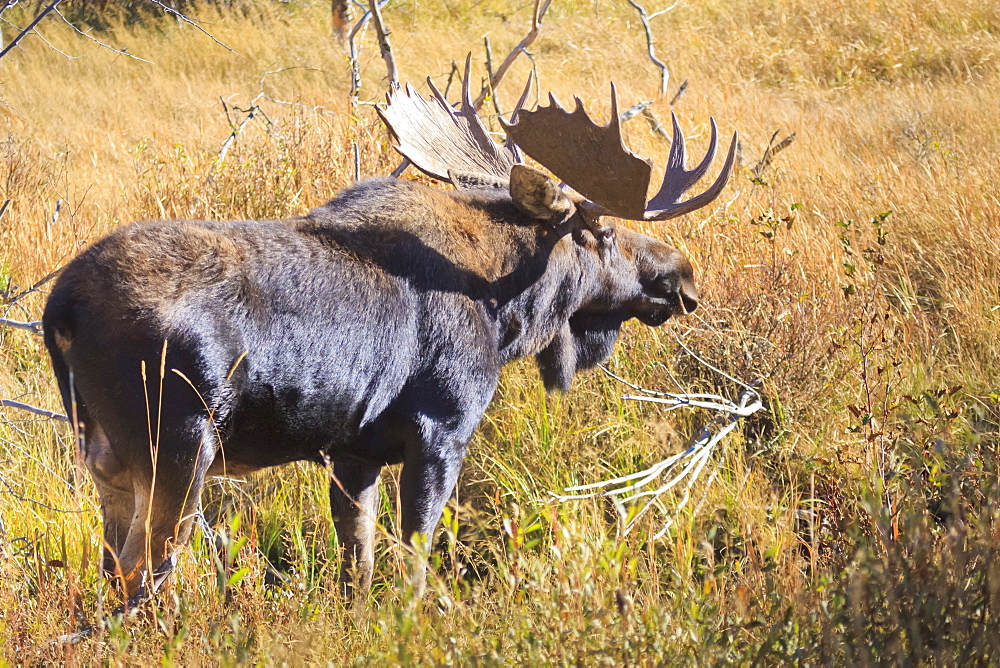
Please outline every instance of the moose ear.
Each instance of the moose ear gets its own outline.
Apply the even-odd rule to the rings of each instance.
[[[459,171],[448,169],[448,177],[451,183],[458,189],[492,189],[505,190],[510,186],[508,181],[500,178],[485,174]]]
[[[561,189],[556,181],[540,170],[524,164],[515,164],[511,169],[509,190],[513,202],[521,211],[538,220],[551,223],[561,223],[575,212],[574,204]]]

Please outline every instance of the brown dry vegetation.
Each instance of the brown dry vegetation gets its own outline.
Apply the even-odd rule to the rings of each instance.
[[[621,539],[609,506],[596,502],[554,505],[547,491],[638,470],[679,449],[708,415],[669,413],[618,399],[624,388],[597,373],[583,375],[567,397],[545,396],[531,363],[510,367],[474,444],[435,553],[429,593],[421,602],[407,592],[393,541],[393,486],[386,491],[375,589],[368,613],[354,618],[337,596],[324,470],[301,464],[214,486],[205,502],[221,551],[201,532],[182,558],[173,587],[146,616],[76,647],[54,648],[46,643],[117,604],[97,573],[100,520],[94,488],[74,460],[66,427],[0,408],[0,659],[15,663],[344,663],[353,662],[750,663],[995,662],[1000,654],[1000,473],[997,458],[1000,380],[1000,4],[981,2],[710,1],[683,3],[653,21],[658,53],[690,88],[676,108],[696,150],[706,142],[709,114],[743,137],[744,166],[715,206],[664,225],[643,227],[679,247],[695,262],[704,299],[697,316],[655,330],[628,324],[610,366],[645,387],[736,392],[736,387],[691,360],[675,337],[722,370],[746,381],[761,377],[768,411],[749,420],[718,454],[714,484],[702,484],[666,539],[650,541],[663,516]],[[100,39],[156,63],[138,62],[102,49],[52,18],[39,28],[52,47],[33,37],[1,62],[0,200],[12,200],[0,223],[0,290],[15,295],[117,224],[148,217],[252,218],[298,214],[324,202],[353,177],[352,141],[359,144],[363,174],[386,174],[397,162],[370,106],[350,114],[346,56],[329,35],[328,2],[260,2],[201,12],[205,27],[233,53],[175,19],[102,16]],[[608,79],[616,81],[624,105],[655,97],[658,82],[634,11],[625,3],[555,1],[533,53],[543,87],[606,114]],[[443,88],[451,68],[471,48],[481,63],[483,34],[502,55],[526,32],[531,5],[494,0],[427,3],[399,0],[386,9],[403,78],[417,82],[429,73]],[[27,331],[0,328],[0,395],[56,409],[58,400],[41,342]],[[221,164],[216,155],[232,127],[218,98],[244,108],[263,86],[269,97]],[[369,34],[362,54],[363,100],[379,100],[385,71]],[[632,148],[663,163],[669,146],[638,119],[625,125]],[[778,128],[799,137],[756,182],[750,170]],[[38,319],[45,290],[2,307],[10,319]],[[498,95],[508,106],[531,64],[523,58]]]

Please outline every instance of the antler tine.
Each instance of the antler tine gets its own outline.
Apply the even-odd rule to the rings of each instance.
[[[510,138],[525,152],[584,197],[616,216],[638,220],[644,218],[646,197],[651,171],[651,163],[629,151],[622,140],[615,90],[612,86],[612,120],[605,126],[598,125],[591,120],[579,100],[572,114],[561,107],[553,94],[549,93],[549,105],[532,111],[521,110],[511,123],[500,121]]]
[[[450,108],[451,106],[447,99],[434,83],[432,78],[429,75],[425,80],[433,96],[443,108]],[[408,88],[412,89],[411,84],[407,84]]]
[[[614,81],[610,82],[611,94],[611,109],[608,127],[613,130],[619,141],[624,145],[624,141],[621,128],[621,122],[618,110],[617,90]],[[577,96],[577,102],[578,106],[582,107],[582,103]]]
[[[472,54],[467,59],[462,108],[457,113],[428,77],[428,84],[432,94],[432,100],[425,99],[408,84],[405,89],[393,83],[386,97],[388,103],[384,109],[376,107],[376,111],[396,141],[394,147],[424,173],[441,181],[450,181],[449,172],[462,172],[507,179],[511,168],[517,161],[517,155],[512,149],[495,144],[469,102],[468,85]]]
[[[530,92],[531,87],[534,80],[534,72],[528,74],[529,75],[524,89],[511,114],[511,118],[510,123],[516,123],[518,112],[522,109]]]
[[[699,166],[689,172],[682,169],[678,172],[672,172],[670,163],[664,178],[664,183],[660,191],[649,203],[644,219],[651,221],[661,221],[680,216],[708,205],[719,196],[727,183],[735,163],[735,159],[738,142],[738,132],[734,132],[727,157],[720,174],[710,188],[698,195],[683,202],[678,202],[679,196],[704,174],[715,155],[717,139],[717,129],[714,119],[711,119],[712,135],[711,145],[708,153]],[[679,136],[683,142],[682,135],[676,134],[679,130],[675,120],[675,142]],[[683,147],[679,153],[683,165]],[[674,152],[672,146],[671,159]]]
[[[717,148],[718,131],[714,119],[710,120],[711,131],[710,144],[705,156],[698,166],[691,170],[686,170],[686,144],[684,135],[679,125],[676,115],[672,112],[673,137],[671,147],[662,185],[657,193],[649,202],[647,209],[663,209],[670,205],[678,202],[681,196],[703,176],[714,159]]]
[[[467,55],[465,66],[464,75],[462,83],[462,99],[461,104],[463,113],[471,109],[475,114],[470,92],[471,70],[471,50]]]
[[[511,125],[517,121],[518,114],[524,105],[530,92],[531,87],[534,80],[534,73],[530,72],[528,77],[527,82],[520,98],[511,113],[510,121]],[[523,157],[520,149],[508,134],[505,140],[504,146],[513,152],[517,163],[523,162]]]

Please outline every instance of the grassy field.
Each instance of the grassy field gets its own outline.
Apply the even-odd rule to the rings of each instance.
[[[632,381],[656,389],[736,393],[740,388],[696,362],[678,343],[743,382],[760,378],[766,407],[726,440],[683,511],[671,513],[672,498],[625,538],[607,502],[554,503],[548,492],[640,470],[681,449],[710,413],[665,411],[619,398],[627,389],[597,372],[580,375],[566,396],[546,396],[532,362],[512,364],[476,437],[434,553],[427,596],[417,600],[402,579],[402,557],[391,536],[396,522],[393,472],[387,473],[372,601],[358,616],[336,596],[337,554],[329,518],[326,471],[304,463],[210,486],[204,505],[216,536],[200,533],[182,555],[173,584],[145,616],[71,648],[48,644],[118,604],[99,574],[100,515],[93,485],[75,459],[65,425],[0,408],[0,662],[90,664],[536,663],[591,664],[838,663],[989,664],[1000,660],[1000,136],[1000,3],[969,0],[846,3],[838,0],[708,0],[682,3],[652,21],[658,55],[671,67],[670,93],[651,108],[666,121],[673,92],[685,78],[690,86],[675,107],[695,153],[706,144],[709,115],[742,136],[742,166],[715,205],[667,224],[630,224],[680,247],[695,265],[703,302],[696,315],[656,330],[628,323],[609,367]],[[350,106],[348,58],[331,35],[327,3],[259,1],[219,15],[209,8],[197,15],[217,41],[175,19],[104,16],[95,37],[148,63],[108,50],[51,16],[0,66],[0,200],[12,200],[0,223],[0,315],[21,321],[40,318],[46,288],[12,299],[117,224],[152,217],[254,218],[300,214],[324,202],[353,179],[355,141],[364,175],[384,175],[398,162],[370,105]],[[532,52],[542,87],[565,100],[577,93],[598,116],[607,117],[609,80],[615,80],[623,106],[656,98],[659,82],[635,11],[625,2],[555,0]],[[397,0],[384,9],[403,79],[418,82],[429,74],[442,86],[470,49],[481,74],[486,35],[498,60],[528,31],[530,2]],[[40,336],[0,327],[0,397],[60,409]],[[370,31],[361,42],[362,103],[382,99],[385,69]],[[631,148],[663,165],[669,146],[641,117],[625,125]],[[777,130],[798,136],[759,177],[752,171]],[[498,92],[500,108],[511,105],[533,62],[523,57]],[[258,94],[259,109],[221,161],[220,148]],[[2,15],[19,26],[31,19],[26,7]],[[665,538],[651,540],[669,516],[676,519]]]

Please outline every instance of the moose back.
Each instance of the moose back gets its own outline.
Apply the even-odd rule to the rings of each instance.
[[[54,288],[44,313],[45,340],[68,414],[78,428],[82,457],[98,488],[104,521],[105,569],[134,601],[149,594],[171,572],[174,550],[188,540],[206,476],[243,474],[292,461],[309,460],[332,465],[331,505],[343,557],[342,576],[346,591],[371,585],[379,473],[383,465],[400,463],[401,539],[432,534],[457,478],[467,445],[494,393],[503,364],[533,354],[547,387],[566,391],[574,374],[608,357],[623,322],[634,317],[653,327],[696,308],[698,298],[689,262],[672,246],[614,224],[609,215],[660,220],[705,205],[718,194],[732,169],[733,150],[711,191],[681,203],[679,197],[707,168],[716,147],[696,170],[684,171],[683,139],[676,127],[670,168],[659,194],[644,207],[649,164],[623,148],[613,99],[611,124],[597,127],[581,112],[566,114],[556,103],[534,112],[521,111],[507,128],[511,140],[503,147],[492,142],[467,102],[456,112],[432,86],[436,99],[426,100],[410,90],[393,89],[383,116],[400,150],[423,172],[456,185],[454,192],[389,177],[363,181],[303,217],[278,221],[160,221],[126,225],[88,248],[67,266]],[[568,173],[567,165],[605,169],[585,155],[557,155],[539,139],[561,134],[569,150],[593,151],[646,165],[645,183],[633,184]],[[523,149],[576,190],[521,162]],[[577,135],[605,142],[595,148]]]

